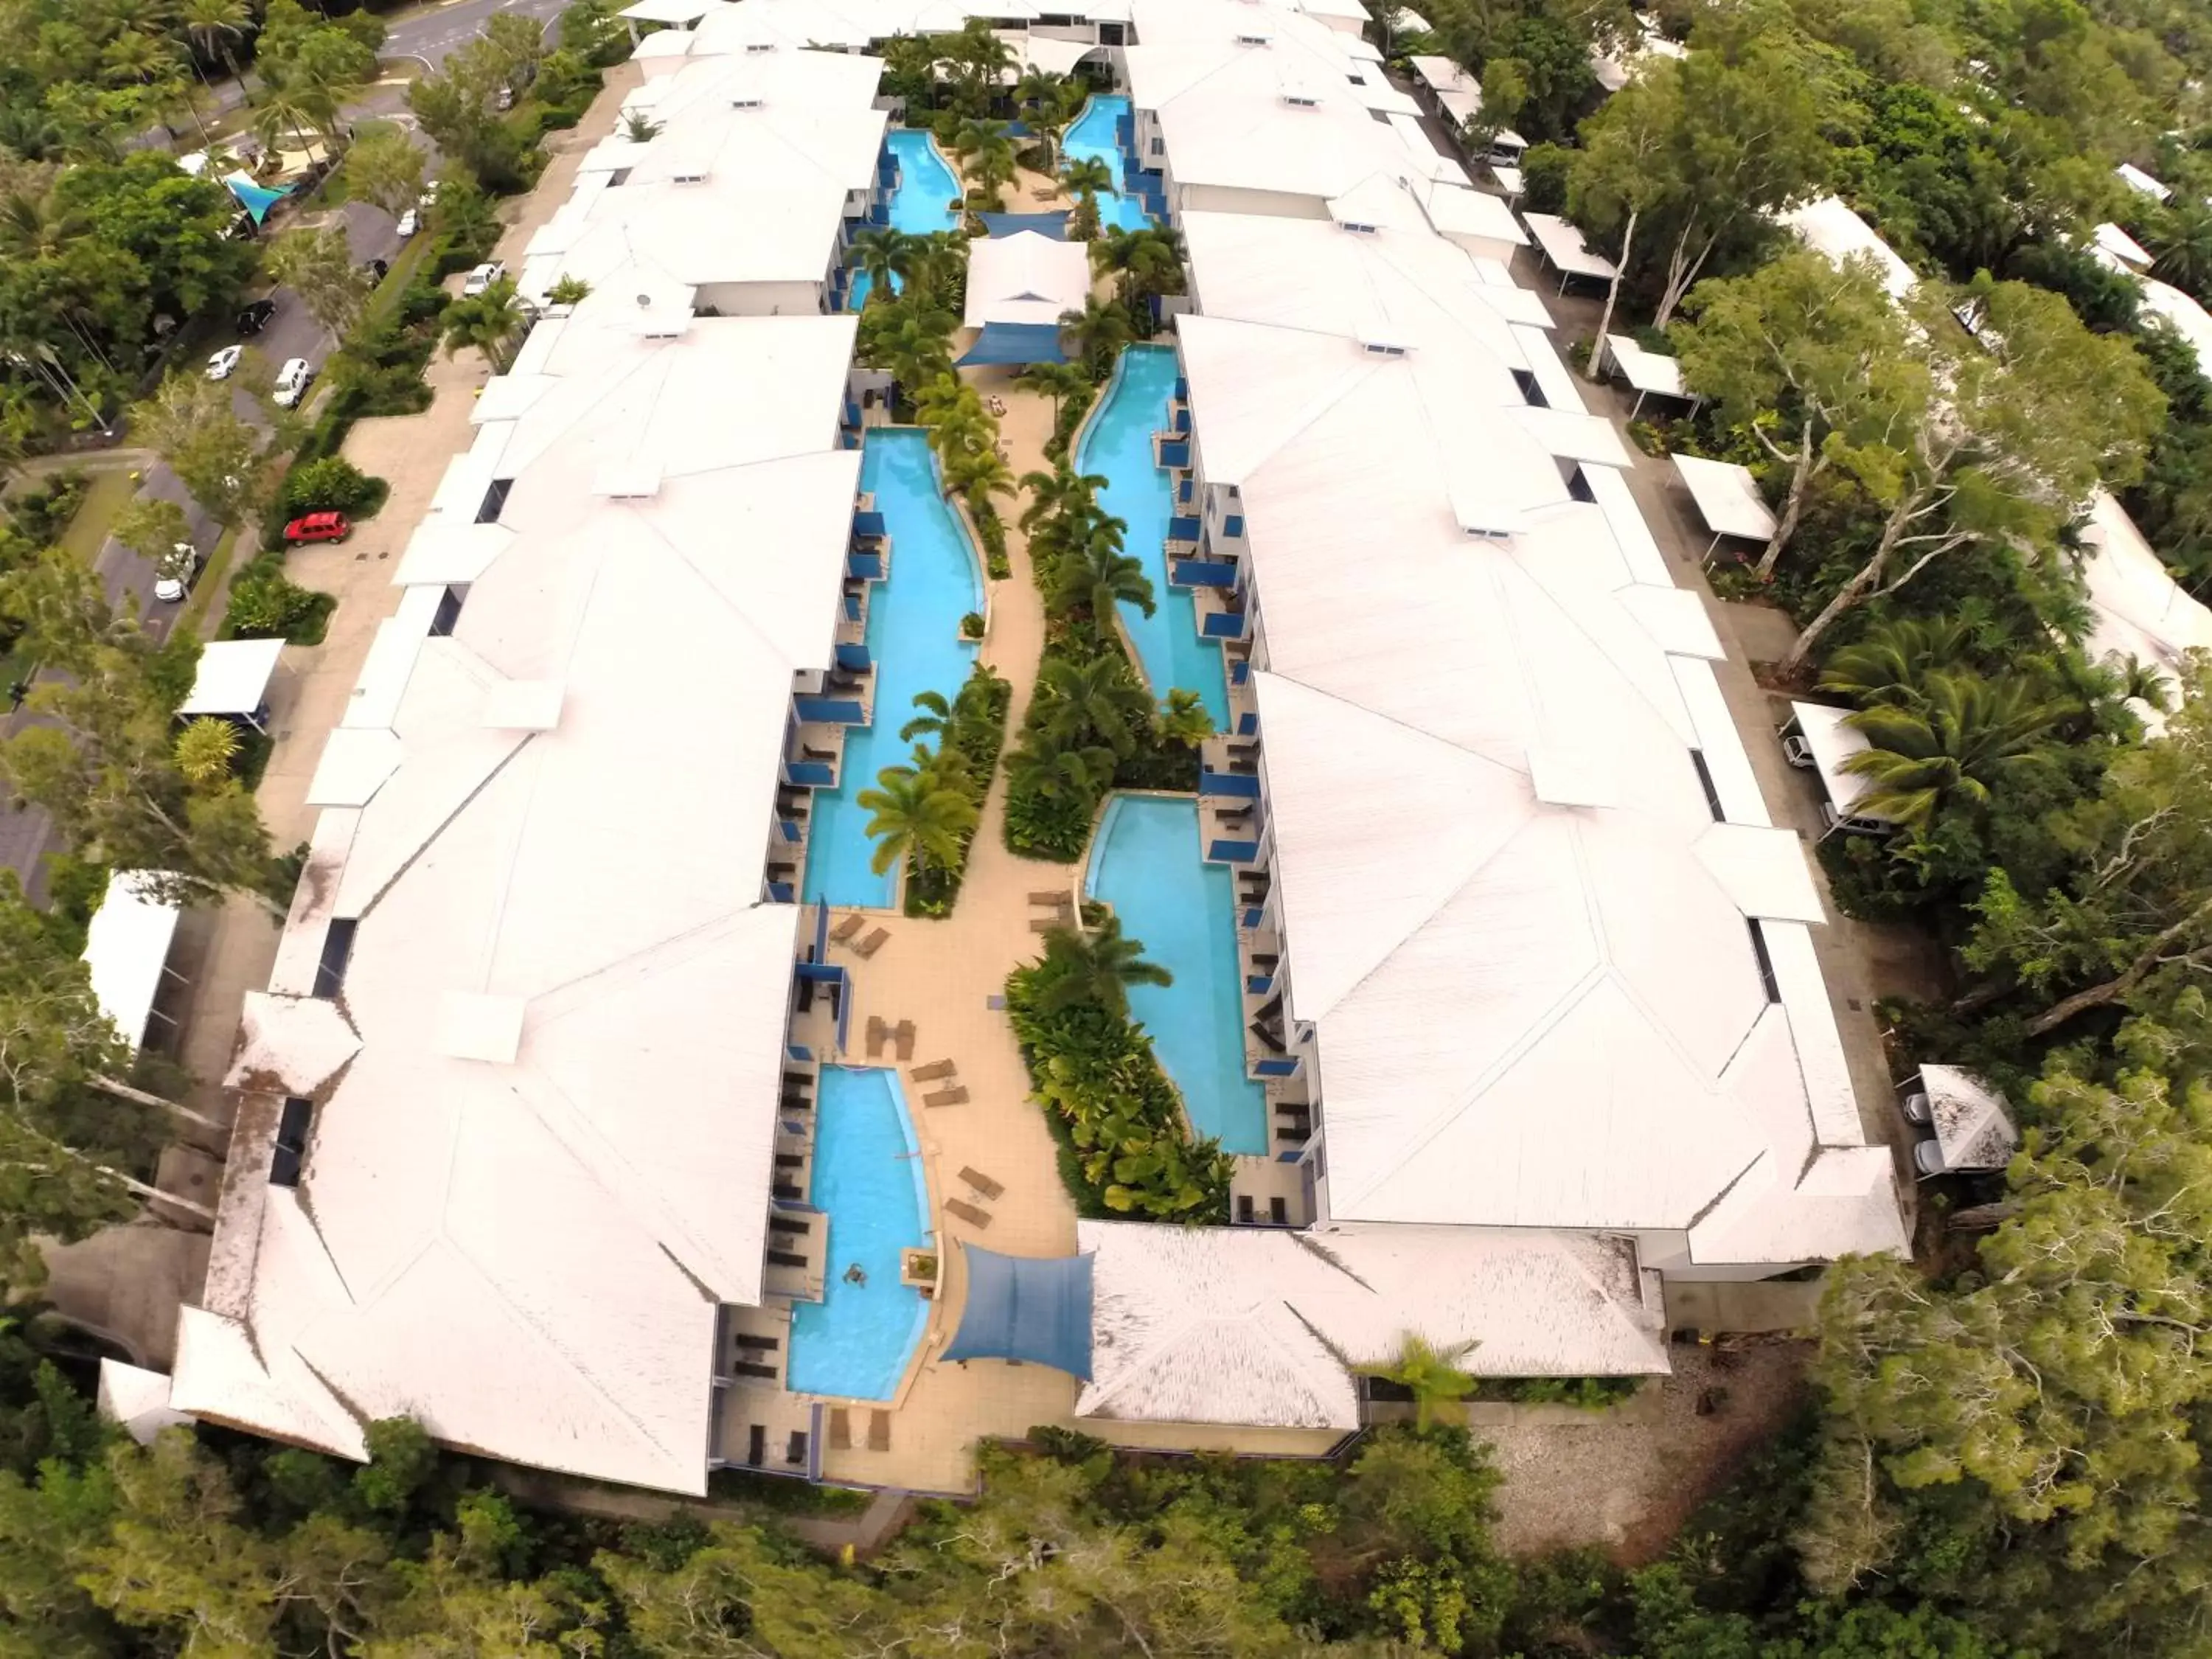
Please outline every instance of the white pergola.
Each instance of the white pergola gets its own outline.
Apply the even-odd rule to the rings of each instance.
[[[82,959],[88,965],[94,996],[101,1010],[134,1048],[143,1044],[149,1019],[158,1016],[154,1006],[164,975],[180,979],[166,965],[181,908],[154,896],[153,879],[145,872],[112,872],[102,902],[89,921]]]
[[[1523,222],[1547,259],[1559,274],[1559,291],[1563,293],[1568,279],[1579,276],[1609,282],[1619,273],[1614,262],[1589,249],[1581,232],[1565,219],[1553,215],[1529,212],[1522,215]]]
[[[1838,819],[1854,817],[1871,818],[1875,816],[1860,811],[1859,802],[1871,787],[1866,778],[1848,769],[1847,762],[1871,746],[1863,734],[1846,722],[1852,711],[1832,706],[1794,701],[1790,704],[1794,725],[1805,741],[1817,774]]]
[[[2019,1146],[2019,1134],[2009,1116],[2004,1099],[1979,1078],[1958,1067],[1930,1064],[1921,1066],[1918,1079],[1929,1103],[1929,1121],[1946,1171],[1967,1172],[2002,1169]]]
[[[1762,542],[1771,540],[1778,526],[1775,516],[1766,505],[1749,470],[1739,465],[1678,454],[1671,458],[1680,477],[1688,489],[1712,538],[1704,557],[1709,560],[1724,537]]]
[[[1605,345],[1614,365],[1638,394],[1631,418],[1640,413],[1645,398],[1652,394],[1686,402],[1693,406],[1701,400],[1687,390],[1683,380],[1680,363],[1675,358],[1644,349],[1632,336],[1607,334]]]
[[[177,712],[180,717],[217,717],[240,720],[259,730],[264,729],[266,694],[287,643],[282,638],[222,641],[208,644],[202,651],[193,688]]]

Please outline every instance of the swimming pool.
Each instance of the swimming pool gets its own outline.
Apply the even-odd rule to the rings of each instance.
[[[1129,99],[1124,95],[1098,94],[1091,98],[1075,123],[1068,128],[1062,140],[1063,155],[1069,159],[1094,159],[1104,161],[1116,185],[1113,194],[1098,198],[1101,226],[1128,229],[1140,228],[1154,222],[1136,198],[1121,193],[1120,186],[1124,179],[1127,156],[1119,142],[1116,125],[1130,111]]]
[[[1087,422],[1077,447],[1078,471],[1103,476],[1109,481],[1099,497],[1106,512],[1126,521],[1125,551],[1142,563],[1153,585],[1156,610],[1149,619],[1134,605],[1121,601],[1117,608],[1157,700],[1176,687],[1196,690],[1218,730],[1227,730],[1229,716],[1222,653],[1218,644],[1199,634],[1191,592],[1168,586],[1164,541],[1173,507],[1171,477],[1153,460],[1152,434],[1167,423],[1167,405],[1178,374],[1173,348],[1140,344],[1125,349],[1102,405]]]
[[[912,1123],[893,1071],[829,1066],[820,1072],[811,1200],[828,1218],[824,1301],[795,1305],[787,1386],[793,1392],[863,1400],[887,1400],[893,1396],[927,1326],[927,1304],[915,1288],[901,1284],[901,1252],[924,1245],[927,1190]],[[866,1277],[857,1284],[844,1276],[856,1264]]]
[[[1142,942],[1145,957],[1171,970],[1173,985],[1130,987],[1131,1011],[1151,1036],[1162,1066],[1181,1092],[1192,1124],[1200,1135],[1218,1137],[1224,1152],[1254,1155],[1267,1154],[1267,1114],[1262,1086],[1245,1075],[1240,972],[1236,944],[1233,882],[1229,867],[1201,860],[1196,800],[1189,797],[1116,794],[1107,807],[1085,877],[1088,895],[1111,906],[1127,937]]]
[[[962,195],[958,179],[933,143],[931,133],[921,130],[893,129],[887,134],[886,143],[899,164],[899,178],[888,205],[890,227],[909,234],[922,234],[954,229],[959,222],[959,215],[949,205]],[[855,272],[848,299],[848,308],[857,312],[864,305],[872,281],[866,273]],[[894,277],[894,293],[903,284]]]
[[[865,830],[870,813],[854,803],[857,794],[872,788],[881,769],[907,761],[913,750],[897,734],[914,713],[913,697],[925,690],[955,696],[967,678],[978,646],[958,637],[962,617],[982,607],[980,563],[963,523],[939,491],[935,460],[922,429],[878,428],[866,433],[860,489],[873,495],[890,543],[890,578],[872,585],[866,641],[877,672],[873,726],[848,730],[839,786],[814,791],[802,898],[842,905],[889,908],[896,895],[896,869],[878,875],[870,867],[874,847]]]

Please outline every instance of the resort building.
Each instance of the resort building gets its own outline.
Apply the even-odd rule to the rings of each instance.
[[[1489,1376],[1640,1375],[1667,1369],[1667,1279],[1758,1279],[1904,1243],[1888,1150],[1868,1136],[1811,939],[1824,910],[1798,838],[1771,823],[1713,666],[1723,647],[1643,522],[1622,442],[1559,358],[1545,301],[1512,279],[1520,225],[1433,144],[1361,35],[1358,0],[1112,0],[992,15],[1021,62],[1069,61],[1129,86],[1095,95],[1065,140],[1115,174],[1109,224],[1173,223],[1188,248],[1189,289],[1170,337],[1128,349],[1070,448],[1156,582],[1158,609],[1121,613],[1153,694],[1190,689],[1215,718],[1196,797],[1115,797],[1084,871],[999,868],[994,879],[1110,902],[1179,971],[1137,1005],[1193,1126],[1237,1155],[1222,1226],[1076,1221],[1002,1012],[1006,958],[933,1024],[967,1046],[922,1053],[868,988],[895,926],[917,995],[949,969],[880,868],[854,793],[907,757],[903,720],[966,682],[991,604],[975,538],[918,429],[887,428],[880,376],[856,368],[850,238],[866,222],[950,230],[958,181],[925,131],[887,128],[874,46],[963,21],[945,0],[653,0],[626,125],[587,152],[571,199],[529,246],[522,286],[542,303],[564,276],[591,291],[537,319],[395,567],[399,592],[311,786],[321,816],[267,990],[250,997],[230,1085],[240,1104],[204,1297],[188,1309],[167,1390],[117,1367],[107,1391],[141,1421],[175,1411],[359,1458],[369,1421],[407,1413],[447,1444],[574,1474],[696,1493],[717,1465],[945,1491],[965,1486],[974,1439],[1057,1420],[1154,1447],[1325,1450],[1363,1421],[1361,1368],[1418,1333]],[[1019,223],[970,255],[970,325],[1042,331],[1091,286],[1081,251]],[[1050,1304],[1049,1341],[1020,1328],[1023,1288]],[[1019,1149],[1034,1177],[1020,1193],[988,1168]],[[1000,904],[1022,949],[1051,925]]]

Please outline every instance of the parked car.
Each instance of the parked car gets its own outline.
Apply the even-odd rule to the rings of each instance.
[[[341,541],[349,536],[352,526],[347,515],[336,512],[322,512],[308,514],[290,522],[284,527],[284,540],[292,544]]]
[[[248,337],[259,334],[275,315],[278,308],[274,300],[262,299],[251,303],[241,309],[235,320],[237,333]]]
[[[418,209],[410,208],[400,216],[397,222],[396,234],[403,240],[411,238],[420,229],[420,212]]]
[[[202,556],[190,543],[174,544],[174,555],[165,573],[158,575],[153,589],[155,599],[167,603],[177,603],[185,598],[202,568]]]
[[[504,264],[496,261],[480,264],[468,273],[461,291],[463,297],[471,297],[483,294],[490,285],[505,276]]]
[[[498,89],[495,98],[495,108],[501,112],[509,111],[513,108],[514,94],[511,88],[502,86]]]
[[[234,344],[217,350],[209,359],[206,369],[206,379],[216,381],[226,380],[234,372],[242,356],[243,346]]]
[[[381,258],[374,258],[364,262],[362,268],[369,273],[374,280],[380,282],[388,273],[389,263]]]
[[[427,210],[434,206],[438,199],[441,180],[432,179],[427,183],[418,198],[418,207]]]
[[[301,401],[314,375],[314,369],[306,359],[295,357],[286,361],[276,380],[275,400],[280,407],[294,407]]]

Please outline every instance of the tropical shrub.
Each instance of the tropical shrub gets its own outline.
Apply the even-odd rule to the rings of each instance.
[[[978,662],[957,696],[949,702],[939,694],[926,691],[915,699],[918,713],[901,729],[902,741],[931,735],[938,741],[932,780],[941,787],[957,793],[978,816],[999,757],[1012,692],[1010,684]],[[963,815],[965,826],[951,832],[957,848],[951,857],[926,859],[911,851],[908,856],[904,888],[905,915],[938,918],[949,914],[959,890],[974,834],[974,816]]]
[[[1094,1218],[1134,1215],[1162,1221],[1218,1222],[1226,1219],[1232,1160],[1213,1139],[1192,1139],[1178,1098],[1141,1027],[1085,988],[1085,994],[1065,994],[1082,972],[1077,951],[1055,954],[1050,945],[1044,959],[1015,969],[1007,981],[1007,1007],[1038,1099],[1061,1145],[1060,1174],[1080,1214]]]
[[[384,479],[368,475],[341,456],[332,455],[296,465],[286,477],[281,492],[288,515],[295,517],[309,513],[337,511],[358,518],[368,516],[381,506],[389,490]]]
[[[285,576],[280,560],[264,556],[246,567],[232,585],[222,636],[228,639],[282,637],[295,645],[320,644],[336,601],[335,596],[295,585]]]

